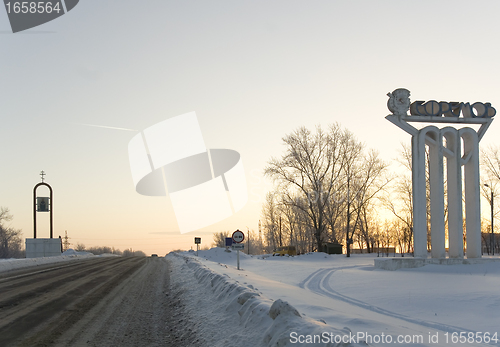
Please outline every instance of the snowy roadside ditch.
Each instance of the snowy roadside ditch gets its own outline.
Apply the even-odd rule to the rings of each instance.
[[[184,293],[186,309],[191,317],[200,322],[197,327],[197,331],[207,344],[214,347],[233,346],[247,347],[264,346],[268,347],[275,346],[311,346],[311,341],[306,341],[308,335],[320,337],[314,342],[314,346],[332,347],[337,346],[368,346],[364,341],[354,341],[348,337],[355,336],[348,327],[340,330],[321,321],[315,320],[302,314],[289,303],[279,298],[268,298],[250,284],[243,284],[225,274],[220,274],[210,269],[193,257],[171,253],[169,257],[174,265],[172,271],[171,281],[185,288]]]

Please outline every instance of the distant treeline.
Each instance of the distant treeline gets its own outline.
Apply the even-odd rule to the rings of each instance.
[[[74,249],[75,251],[84,252],[88,252],[92,253],[96,255],[105,254],[114,254],[123,256],[127,257],[128,256],[146,256],[145,252],[138,250],[134,251],[132,248],[122,251],[113,247],[103,246],[86,247],[83,243],[78,243]]]

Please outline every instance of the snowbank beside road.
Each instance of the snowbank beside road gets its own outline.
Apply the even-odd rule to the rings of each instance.
[[[27,267],[36,266],[61,262],[65,262],[73,260],[78,260],[92,258],[97,256],[92,253],[86,252],[78,252],[72,249],[70,249],[64,252],[63,252],[61,256],[45,257],[38,258],[4,259],[0,259],[0,272],[2,272],[14,270]],[[103,254],[98,257],[105,256],[117,256],[110,254]]]
[[[424,347],[453,345],[451,338],[462,334],[478,336],[474,343],[463,346],[491,346],[500,342],[500,333],[498,329],[499,305],[497,289],[500,285],[500,262],[485,261],[481,264],[429,265],[418,268],[390,271],[380,270],[373,267],[377,254],[358,254],[348,258],[343,255],[328,255],[324,253],[312,253],[294,257],[250,256],[240,253],[240,270],[236,270],[236,254],[219,248],[199,252],[199,257],[194,256],[193,252],[184,252],[179,259],[182,266],[175,274],[186,279],[192,277],[194,282],[186,282],[185,287],[190,294],[196,311],[205,312],[201,317],[207,321],[214,321],[220,323],[211,325],[218,338],[231,337],[219,342],[215,339],[206,345],[234,346],[233,340],[250,347],[246,341],[258,342],[260,346],[300,345],[294,337],[300,335],[303,339],[320,333],[350,335],[348,328],[371,346],[407,346]],[[276,336],[280,336],[275,320],[270,321],[271,304],[280,301],[287,302],[299,312],[301,317],[288,316],[284,321],[294,335],[283,334],[275,340],[279,344],[261,343],[268,328]],[[261,300],[262,315],[252,312],[262,325],[255,325],[247,331],[247,326],[252,325],[243,318],[244,305],[229,305],[231,299],[235,301],[233,285],[256,291],[258,295],[252,300]],[[209,278],[224,278],[224,285],[216,285],[201,279],[195,270],[199,265],[214,273]],[[242,339],[232,329],[242,329]],[[321,343],[304,345],[325,346]],[[305,329],[299,329],[305,321]],[[239,313],[226,318],[235,311]]]
[[[173,281],[181,281],[183,286],[187,288],[185,292],[187,309],[192,316],[203,322],[199,327],[198,333],[207,340],[205,344],[216,347],[236,346],[245,347],[272,346],[311,346],[310,342],[306,342],[306,337],[315,335],[324,337],[314,346],[367,346],[363,343],[335,343],[331,336],[348,337],[352,332],[347,328],[340,330],[321,321],[315,320],[302,314],[285,300],[279,299],[273,300],[264,296],[257,288],[249,284],[239,282],[226,275],[220,274],[208,268],[197,259],[186,255],[170,254],[170,259],[175,263]],[[226,257],[231,258],[230,254],[225,255],[216,250],[218,257]],[[330,337],[323,335],[327,331]],[[248,257],[242,253],[241,257]]]

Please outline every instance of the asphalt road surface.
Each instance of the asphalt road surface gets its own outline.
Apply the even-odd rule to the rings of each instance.
[[[190,327],[189,318],[183,314],[182,289],[171,287],[169,277],[170,270],[168,261],[163,258],[123,257],[108,257],[49,265],[0,274],[0,346],[118,346],[123,347],[134,346],[200,346],[204,344]]]

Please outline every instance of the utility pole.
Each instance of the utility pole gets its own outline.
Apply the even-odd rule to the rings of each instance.
[[[350,206],[349,185],[350,181],[348,175],[347,182],[347,215],[346,234],[346,257],[350,257],[350,245],[351,241],[350,236]]]
[[[491,194],[491,238],[490,236],[491,243],[492,255],[494,255],[495,242],[494,235],[494,200],[493,191],[491,187],[490,186]]]
[[[247,240],[248,245],[247,254],[250,255],[250,231],[248,227],[247,228],[248,242]]]
[[[282,244],[282,218],[280,214],[279,221],[279,245],[280,247],[284,246]]]
[[[258,223],[259,237],[259,247],[262,247],[263,245],[262,241],[261,226],[261,222],[260,219]],[[259,254],[261,254],[260,252],[264,251],[262,250],[264,249],[260,249],[259,252]]]
[[[69,242],[69,238],[67,234],[67,230],[65,230],[65,235],[63,244],[64,246],[64,251],[68,250],[71,243]]]
[[[491,217],[491,227],[490,242],[490,246],[492,254],[493,256],[494,254],[495,241],[494,238],[494,196],[492,187],[487,184],[485,184],[483,185],[490,188],[491,195],[490,197]]]

